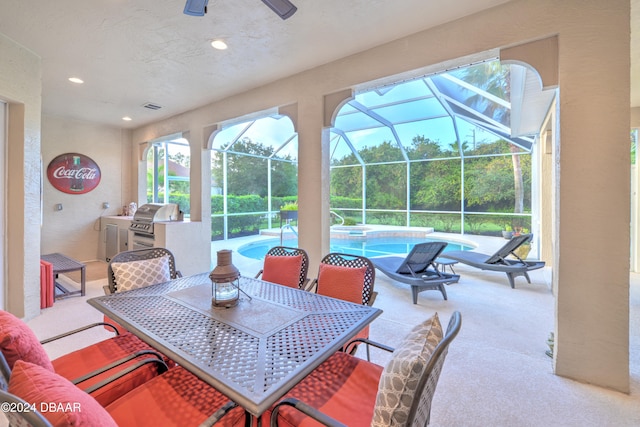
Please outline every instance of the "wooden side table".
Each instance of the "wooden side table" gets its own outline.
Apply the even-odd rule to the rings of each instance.
[[[66,288],[56,280],[54,280],[56,290],[57,288],[55,299],[58,299],[78,294],[85,296],[86,265],[59,253],[54,253],[52,254],[41,255],[41,259],[52,264],[53,266],[53,272],[56,279],[57,279],[59,273],[63,273],[77,271],[81,271],[81,289],[79,290],[71,291]]]

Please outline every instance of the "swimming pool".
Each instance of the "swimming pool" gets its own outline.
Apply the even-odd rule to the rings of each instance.
[[[330,251],[333,252],[372,257],[390,255],[404,255],[411,251],[415,244],[432,241],[443,241],[436,239],[427,239],[423,238],[398,236],[396,237],[385,237],[369,238],[365,240],[347,239],[342,239],[332,238],[330,242]],[[244,245],[238,248],[237,252],[242,255],[249,258],[263,260],[268,250],[275,246],[280,245],[280,239],[274,238]],[[444,251],[463,250],[473,249],[469,246],[454,242],[449,242]],[[297,240],[284,240],[283,246],[297,247]]]

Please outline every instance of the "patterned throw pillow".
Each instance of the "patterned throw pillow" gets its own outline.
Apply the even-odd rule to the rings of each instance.
[[[381,375],[371,427],[402,426],[407,425],[409,411],[415,395],[419,380],[435,348],[442,339],[443,330],[436,312],[431,318],[413,328],[393,354],[392,358],[384,369]]]
[[[124,262],[111,264],[115,276],[116,286],[116,292],[122,292],[165,282],[171,280],[169,264],[169,257],[167,255],[160,257],[147,260]]]

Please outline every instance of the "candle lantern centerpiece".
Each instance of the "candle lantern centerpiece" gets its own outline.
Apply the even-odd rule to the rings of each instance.
[[[232,250],[219,250],[217,253],[217,265],[211,272],[209,276],[212,283],[212,306],[220,308],[230,308],[238,305],[240,289],[239,286],[240,272],[232,263]]]

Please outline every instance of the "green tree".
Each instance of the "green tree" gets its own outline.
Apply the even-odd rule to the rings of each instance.
[[[336,196],[345,198],[362,199],[362,172],[363,168],[360,166],[352,166],[350,167],[343,167],[333,168],[331,172],[331,176],[330,193],[332,197]]]
[[[515,152],[510,150],[512,155],[501,155],[473,158],[465,161],[465,205],[469,210],[478,211],[507,212],[521,213],[525,211],[527,206],[530,206],[530,192],[525,190],[531,186],[531,159],[529,155],[522,155],[522,152]],[[499,152],[504,152],[504,145],[511,145],[507,141],[502,140],[482,147],[484,151]],[[514,174],[514,158],[517,158],[518,166],[520,170],[519,174]],[[515,175],[521,180],[519,189],[514,182]]]
[[[271,174],[272,188],[272,196],[276,197],[297,196],[298,192],[298,181],[297,164],[288,161],[278,160],[272,160],[272,170]],[[288,157],[284,160],[290,160]]]
[[[418,135],[412,139],[411,147],[408,154],[411,159],[423,159],[428,161],[411,163],[411,209],[428,210],[460,210],[461,185],[460,168],[460,160],[439,159],[443,157],[454,157],[458,155],[457,144],[451,144],[446,150],[442,150],[440,144],[422,136]]]
[[[412,201],[411,206],[412,209],[427,210],[459,210],[461,206],[460,202],[461,198],[461,164],[459,159],[443,159],[424,162],[412,163],[411,172]]]
[[[366,168],[366,185],[367,207],[371,209],[407,209],[407,194],[406,163],[394,164],[376,165],[371,165]]]
[[[439,157],[443,157],[443,153],[441,149],[440,144],[425,137],[420,135],[416,135],[412,140],[411,146],[408,151],[409,158],[413,160],[417,160],[424,159],[424,160],[437,158]]]
[[[246,137],[232,145],[232,151],[227,154],[227,182],[229,195],[258,195],[262,197],[267,197],[268,189],[268,173],[269,157],[271,157],[271,168],[272,196],[279,197],[297,195],[297,165],[289,156],[285,157],[272,156],[272,148],[261,143],[252,141],[250,138]],[[223,153],[217,151],[212,154],[212,175],[214,182],[221,186],[223,179]]]

